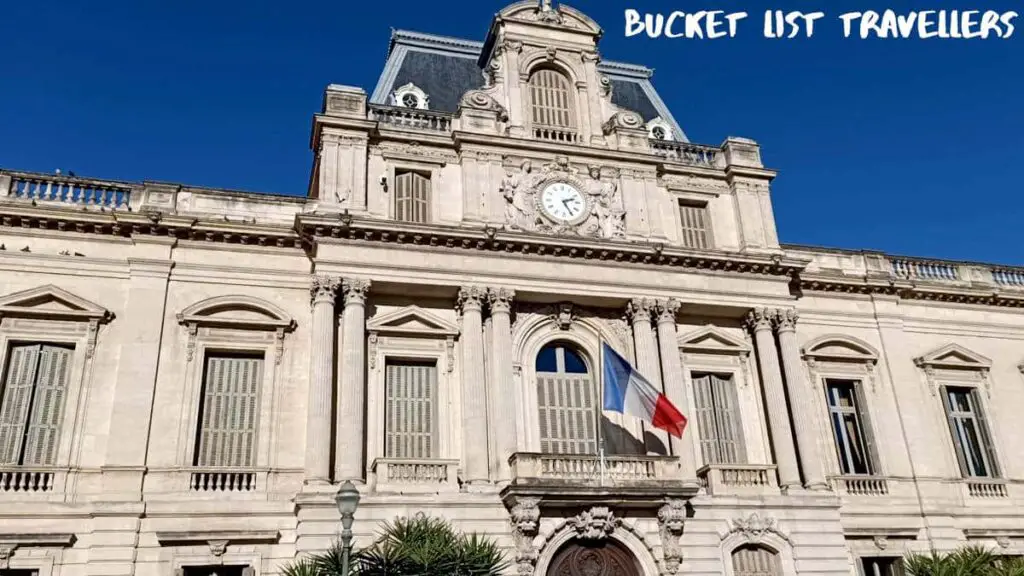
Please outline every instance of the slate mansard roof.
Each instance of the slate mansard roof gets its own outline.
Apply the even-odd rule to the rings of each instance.
[[[370,98],[372,104],[389,105],[391,96],[396,89],[411,83],[424,91],[429,97],[430,109],[454,113],[464,92],[484,86],[484,77],[479,61],[485,43],[474,41],[395,29],[392,34],[387,61]],[[639,113],[645,122],[660,117],[672,126],[679,140],[687,141],[684,133],[651,84],[652,69],[642,66],[602,60],[597,67],[612,82],[612,100],[615,105]]]

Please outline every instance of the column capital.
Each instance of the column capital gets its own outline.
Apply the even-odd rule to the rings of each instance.
[[[650,323],[652,316],[655,311],[655,299],[642,297],[632,299],[627,305],[626,310],[627,316],[629,316],[634,324],[643,322]]]
[[[515,296],[514,290],[506,288],[487,288],[487,296],[492,313],[509,313]]]
[[[745,322],[748,328],[755,332],[766,330],[771,330],[773,320],[778,313],[775,309],[760,307],[762,308],[756,308],[750,311],[745,318]]]
[[[311,297],[311,304],[326,302],[333,303],[336,297],[337,292],[341,285],[341,279],[337,277],[322,275],[314,275],[311,279],[310,293]]]
[[[487,298],[487,289],[483,287],[474,285],[460,287],[458,295],[457,306],[464,313],[471,310],[481,311],[484,303]]]
[[[364,304],[367,295],[371,285],[369,280],[361,278],[345,278],[342,282],[342,289],[344,296],[344,301],[346,306],[352,304]]]
[[[661,299],[656,302],[657,322],[658,324],[665,323],[670,323],[674,325],[676,322],[676,316],[682,304],[676,299],[670,298],[668,299]]]
[[[777,310],[774,318],[773,319],[777,332],[793,332],[798,319],[798,312],[792,308],[783,309]]]

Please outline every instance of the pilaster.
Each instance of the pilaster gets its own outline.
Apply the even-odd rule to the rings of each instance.
[[[800,486],[800,480],[788,410],[779,363],[778,353],[772,331],[772,320],[777,311],[769,309],[759,308],[751,311],[746,318],[747,324],[754,334],[768,415],[780,486],[785,490]]]
[[[516,417],[520,413],[516,403],[513,374],[511,319],[511,308],[515,294],[512,290],[504,288],[489,288],[487,294],[490,306],[491,326],[490,382],[491,386],[488,395],[492,425],[496,439],[494,453],[490,455],[490,464],[493,477],[500,482],[511,480],[511,472],[508,462],[509,457],[517,450]]]
[[[335,481],[342,482],[349,480],[359,484],[364,481],[364,465],[363,456],[365,444],[364,435],[366,383],[365,334],[365,302],[371,284],[369,280],[358,278],[345,278],[342,283],[344,306],[342,314],[342,353],[337,400],[336,440]]]
[[[462,332],[460,340],[463,359],[463,407],[464,461],[463,472],[465,481],[470,484],[484,484],[488,482],[488,443],[484,440],[487,436],[487,400],[483,354],[484,350],[482,316],[482,309],[487,296],[486,289],[478,286],[465,286],[459,290],[458,303],[462,316]]]
[[[330,450],[332,404],[332,380],[334,360],[335,312],[336,295],[341,283],[340,278],[318,275],[312,278],[310,290],[312,311],[309,396],[307,407],[307,425],[305,461],[305,482],[325,484],[330,481]]]

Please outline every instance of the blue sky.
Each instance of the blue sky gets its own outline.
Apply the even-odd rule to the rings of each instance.
[[[579,0],[570,3],[596,19],[606,30],[600,46],[603,57],[653,66],[655,86],[693,142],[717,144],[730,134],[759,140],[766,164],[780,171],[772,190],[776,217],[783,242],[889,251],[893,253],[1024,265],[1024,186],[1018,173],[1024,163],[1024,18],[1017,18],[1018,31],[1008,40],[843,40],[837,14],[853,10],[966,9],[1023,10],[1011,0],[959,4],[949,0],[884,4],[871,0],[826,2],[710,0]],[[502,2],[455,0],[444,2],[389,0],[385,2],[157,1],[86,2],[52,0],[5,4],[6,33],[0,51],[0,167],[44,171],[60,168],[92,177],[164,181],[304,195],[311,164],[309,134],[311,115],[319,109],[324,87],[330,83],[358,85],[371,92],[384,62],[391,27],[481,39]],[[625,8],[649,12],[710,9],[750,12],[736,38],[712,40],[624,38]],[[761,37],[761,13],[767,8],[826,11],[812,39],[771,40]]]

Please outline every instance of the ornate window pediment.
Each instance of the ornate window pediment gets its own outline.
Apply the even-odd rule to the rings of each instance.
[[[991,368],[992,363],[989,358],[973,352],[958,344],[951,343],[915,359],[915,364],[922,368],[987,371]]]
[[[746,356],[750,353],[750,347],[745,341],[736,338],[726,333],[716,326],[710,324],[695,331],[683,335],[678,338],[678,346],[684,353],[711,354],[718,354]]]
[[[415,305],[411,305],[376,317],[367,322],[367,331],[380,334],[401,335],[415,335],[431,337],[454,337],[460,332],[457,326]]]
[[[95,321],[104,322],[110,320],[114,315],[101,306],[53,285],[46,285],[0,297],[0,317],[28,317],[41,319]]]
[[[813,339],[802,348],[802,354],[805,359],[826,362],[855,362],[877,364],[878,354],[873,347],[854,337],[843,335],[826,335]]]
[[[280,329],[288,331],[294,328],[295,323],[283,309],[262,299],[241,295],[233,295],[210,298],[196,303],[184,309],[177,317],[180,324],[242,329]]]

